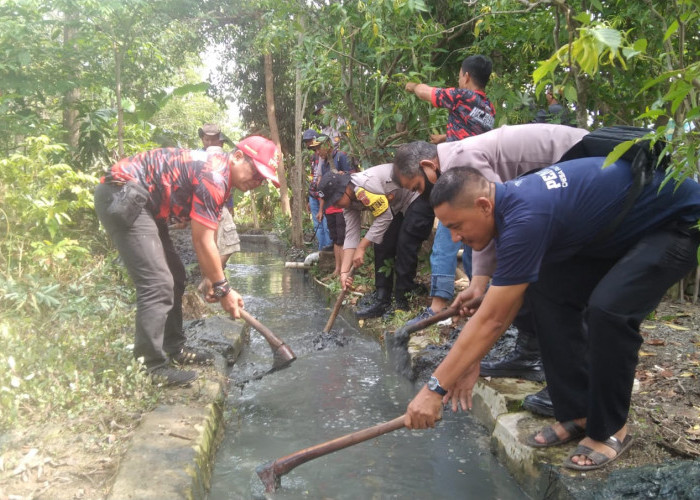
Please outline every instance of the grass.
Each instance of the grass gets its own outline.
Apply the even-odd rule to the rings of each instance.
[[[151,384],[132,354],[133,332],[133,291],[119,267],[100,256],[90,256],[78,265],[57,274],[67,277],[57,283],[51,275],[26,275],[20,280],[5,280],[0,285],[0,298],[3,308],[0,318],[0,430],[11,430],[16,426],[28,426],[52,420],[63,419],[96,422],[119,420],[121,414],[139,412],[152,407],[159,398],[160,390]],[[41,299],[36,297],[36,290],[43,290]]]

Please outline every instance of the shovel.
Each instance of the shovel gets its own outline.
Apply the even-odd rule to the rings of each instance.
[[[245,310],[241,309],[240,314],[242,319],[263,336],[270,346],[273,352],[273,366],[267,373],[285,368],[291,364],[297,358],[289,346],[287,346],[284,342],[265,326],[252,316]]]
[[[265,486],[267,494],[273,492],[281,485],[281,476],[287,473],[298,466],[316,458],[320,457],[393,431],[404,427],[404,415],[392,420],[345,435],[341,437],[306,448],[257,467],[256,472]]]
[[[424,319],[410,326],[404,326],[399,329],[392,335],[385,335],[385,341],[390,354],[394,358],[396,370],[411,381],[415,376],[412,369],[410,356],[408,352],[408,344],[411,334],[441,321],[459,314],[459,307],[453,306],[437,313],[431,317]]]
[[[339,312],[345,298],[350,289],[347,288],[342,290],[337,299],[332,312],[324,328],[323,333],[329,333]],[[349,271],[349,276],[351,277],[354,275],[355,269],[353,265]]]

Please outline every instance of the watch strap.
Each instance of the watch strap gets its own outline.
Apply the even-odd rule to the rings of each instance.
[[[435,376],[431,376],[428,385],[428,389],[442,396],[446,395],[448,391],[442,387],[441,387],[439,382],[437,378]]]

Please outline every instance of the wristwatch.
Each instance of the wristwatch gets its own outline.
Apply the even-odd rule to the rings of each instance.
[[[231,290],[230,285],[225,279],[223,283],[219,282],[215,283],[212,288],[214,297],[215,296],[218,300],[229,294]]]
[[[434,392],[435,392],[441,396],[443,396],[448,393],[447,392],[444,388],[440,386],[439,380],[434,376],[431,376],[429,380],[427,385],[428,389]]]

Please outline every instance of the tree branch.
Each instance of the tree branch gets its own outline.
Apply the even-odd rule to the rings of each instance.
[[[381,99],[385,92],[388,86],[391,82],[390,77],[402,56],[400,51],[395,57],[388,69],[386,73],[387,79],[380,88],[379,93],[379,98]]]
[[[351,60],[359,65],[364,67],[368,69],[370,69],[370,67],[366,64],[356,59],[352,56],[348,54],[339,51],[333,48],[326,45],[319,41],[316,41],[316,43],[327,50],[331,52],[333,52],[343,57],[345,57]]]
[[[422,42],[428,38],[450,33],[454,33],[455,31],[464,27],[478,20],[489,16],[493,16],[505,14],[521,14],[528,13],[540,5],[547,5],[556,2],[556,0],[541,0],[531,3],[527,0],[516,0],[527,6],[525,9],[516,10],[500,11],[488,12],[480,14],[464,22],[451,27],[439,32],[424,36],[420,41]]]
[[[405,130],[391,135],[387,137],[383,140],[377,143],[377,145],[381,148],[382,148],[394,141],[409,134],[409,130]]]

